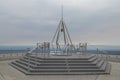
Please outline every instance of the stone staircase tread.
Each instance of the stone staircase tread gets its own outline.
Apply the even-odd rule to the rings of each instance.
[[[27,69],[28,69],[28,66],[29,68],[29,70],[34,70],[35,72],[35,70],[39,71],[42,70],[40,71],[45,70],[45,71],[48,70],[56,70],[54,71],[59,70],[68,70],[66,69],[34,69],[29,67],[29,66],[22,65],[18,63],[14,62],[14,63]],[[100,70],[98,69],[68,69],[71,70],[84,70],[82,71],[86,70],[84,71],[88,70],[86,71],[91,70]]]
[[[58,62],[65,63],[66,60],[65,60],[62,62],[60,61],[62,60],[57,61],[51,60],[53,61],[46,61],[35,60],[33,61],[30,59],[31,62],[36,62],[37,61],[39,63],[40,62],[44,63],[42,62],[57,62],[58,64]],[[85,61],[75,60],[71,61],[73,60],[67,60],[69,63],[78,62],[88,62],[89,64],[89,61]],[[20,59],[23,60],[29,61],[27,60],[29,59],[22,58]]]
[[[30,70],[37,71],[52,71],[65,70],[69,70],[67,69],[36,69],[30,68]],[[100,71],[102,70],[100,69],[69,69],[70,71],[74,70],[78,71],[76,70],[85,71],[90,71],[88,70],[93,71],[97,71],[95,70]]]
[[[104,62],[105,61],[101,60],[96,64],[98,67],[101,67]]]
[[[101,74],[108,74],[104,72],[41,72],[43,73],[39,72],[35,72],[31,73],[32,72],[26,72],[28,71],[24,70],[23,69],[12,64],[9,64],[12,66],[22,72],[27,75],[78,75],[76,74],[80,75],[80,74],[84,75],[88,75]]]
[[[33,67],[68,67],[66,66],[62,66],[64,65],[58,66],[39,66],[31,64],[25,62],[21,62],[21,61],[19,62],[24,63]],[[89,67],[87,68],[92,67],[97,67],[95,66],[68,66],[71,67]],[[18,61],[20,60],[16,60]]]
[[[67,64],[65,62],[63,63],[59,62],[61,63],[55,62],[57,63],[40,63],[38,62],[25,60],[25,62],[30,62],[36,64]]]
[[[15,68],[24,73],[24,74],[28,74],[29,72],[25,70],[24,69],[17,66],[11,63],[8,65],[10,65]]]
[[[37,57],[37,59],[46,60],[65,60],[66,58],[42,58],[33,56],[29,56],[31,57],[36,59]],[[86,58],[67,58],[69,60],[79,60],[86,59],[84,60],[88,59],[86,60],[93,58],[95,56],[91,55],[93,56],[90,56]],[[28,56],[24,56],[27,57],[28,57]]]
[[[101,59],[97,58],[96,60],[92,61],[92,63],[97,64],[98,64]]]
[[[41,62],[44,61],[42,62],[48,61],[49,62],[54,61],[58,62],[56,61],[60,62],[58,61],[64,61],[68,60],[69,61],[74,61],[72,62],[76,61],[85,62],[91,62],[88,60],[73,60],[75,59],[71,60],[67,59],[61,60],[43,60],[32,58],[31,57],[30,60],[39,61],[37,62]],[[29,59],[29,58],[24,57],[25,59]]]
[[[14,62],[16,64],[11,63],[10,65],[20,71],[24,73],[24,74],[28,74],[29,73],[28,68],[29,67],[24,67],[23,69],[23,66]],[[21,68],[21,66],[22,66],[22,67]],[[24,69],[25,68],[27,69]]]
[[[100,69],[102,70],[106,70],[107,64],[108,64],[105,60],[104,62]]]
[[[28,75],[97,75],[100,74],[98,75],[102,74],[100,75],[108,74],[104,72],[41,72],[43,73],[38,72],[36,73],[28,73]]]
[[[33,66],[33,64],[28,63],[20,61],[21,60],[17,60],[15,61],[20,63],[20,64],[28,66],[29,64],[29,66]],[[34,66],[36,66],[35,64]]]
[[[67,64],[65,63],[57,63],[59,62],[55,63],[57,62],[53,63],[41,63],[30,61],[27,62],[33,62],[35,64]],[[71,64],[81,64],[82,65],[87,64],[91,64],[96,65],[93,63],[68,63],[68,65]],[[18,60],[17,59],[17,61],[18,61]]]
[[[63,74],[68,75],[78,75],[82,74],[84,75],[91,74],[89,75],[95,74],[93,75],[98,74],[110,74],[111,67],[110,63],[107,62],[95,56],[92,56],[81,59],[79,58],[48,58],[48,59],[37,57],[37,58],[33,56],[24,56],[24,57],[19,59],[15,61],[10,63],[10,65],[14,67],[24,73],[30,75],[65,75]]]
[[[39,62],[33,61],[29,60],[31,61],[25,59],[21,58],[22,59],[18,59],[26,62],[30,61],[28,62],[38,63]]]
[[[94,57],[88,60],[89,61],[93,61],[99,58],[95,57]]]
[[[106,73],[110,74],[111,68],[111,64],[108,64],[106,69]]]

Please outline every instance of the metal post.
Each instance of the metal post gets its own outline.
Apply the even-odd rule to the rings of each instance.
[[[97,50],[97,56],[98,58],[99,51],[98,47]]]
[[[30,72],[30,53],[28,56],[28,72]]]
[[[87,55],[87,43],[85,43],[85,52]]]
[[[46,43],[44,42],[43,50],[44,48],[43,52],[44,50],[44,59],[45,57],[45,49],[46,51],[45,46]]]
[[[50,55],[50,43],[48,43],[48,58]]]
[[[81,53],[81,43],[79,43],[79,50],[78,48],[79,52],[79,56]]]

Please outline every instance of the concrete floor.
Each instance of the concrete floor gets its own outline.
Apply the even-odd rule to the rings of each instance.
[[[29,76],[31,75],[26,75],[17,70],[9,65],[7,64],[11,62],[11,60],[7,60],[9,61],[0,61],[0,80],[120,80],[120,63],[114,62],[109,62],[112,64],[112,68],[111,73],[110,75],[98,75],[100,76],[94,75],[54,75],[56,76],[52,75],[37,75]]]

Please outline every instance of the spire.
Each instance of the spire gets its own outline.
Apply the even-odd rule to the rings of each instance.
[[[67,50],[71,47],[70,46],[74,45],[72,43],[72,41],[69,34],[67,27],[63,19],[63,5],[61,5],[61,20],[60,21],[57,29],[52,41],[53,48],[55,49],[55,53],[57,54],[58,52],[62,53],[65,51],[69,51]],[[68,53],[68,52],[64,52],[66,53]],[[63,46],[64,46],[64,47],[63,48]],[[61,51],[62,51],[63,52],[61,52]]]
[[[63,21],[63,5],[61,5],[61,17]]]

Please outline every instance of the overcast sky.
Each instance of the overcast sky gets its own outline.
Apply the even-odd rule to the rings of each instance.
[[[59,22],[61,18],[61,4],[63,4],[64,8],[64,19],[65,21],[73,42],[74,43],[84,42],[88,42],[88,44],[93,45],[120,45],[120,0],[0,0],[0,45],[31,45],[36,43],[37,42],[51,41],[54,34],[57,28]]]

